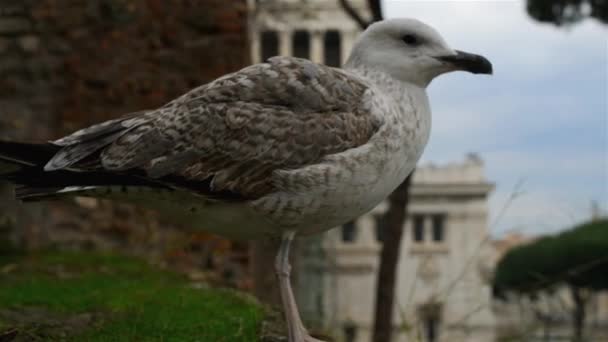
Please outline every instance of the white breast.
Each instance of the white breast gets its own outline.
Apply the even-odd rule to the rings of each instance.
[[[257,210],[266,213],[279,229],[295,229],[306,232],[313,232],[332,228],[349,221],[371,210],[389,195],[407,176],[414,168],[428,140],[430,129],[430,109],[425,89],[399,82],[385,82],[390,88],[373,88],[369,96],[374,102],[371,110],[384,122],[379,130],[365,145],[337,154],[329,156],[321,163],[297,170],[281,172],[280,176],[288,185],[284,191],[272,194],[256,201],[251,205]]]

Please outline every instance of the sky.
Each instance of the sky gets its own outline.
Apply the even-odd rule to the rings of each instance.
[[[488,77],[458,72],[444,75],[432,82],[428,89],[433,113],[433,126],[430,141],[422,158],[422,163],[431,161],[436,164],[461,161],[468,152],[477,152],[484,161],[487,179],[497,185],[490,199],[490,228],[495,237],[514,232],[533,234],[554,233],[590,218],[592,200],[606,213],[608,208],[608,26],[591,19],[567,28],[558,28],[550,24],[536,22],[527,15],[523,1],[425,1],[385,0],[382,5],[385,18],[409,17],[418,19],[436,28],[452,48],[484,55],[494,64],[494,76]]]

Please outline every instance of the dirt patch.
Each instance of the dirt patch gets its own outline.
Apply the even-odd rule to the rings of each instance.
[[[285,320],[281,311],[277,308],[273,308],[265,307],[265,319],[262,321],[260,331],[260,342],[287,342],[287,332]],[[319,339],[323,341],[331,342],[335,341],[334,337],[321,333],[322,332],[309,331],[312,337]]]
[[[20,307],[22,308],[0,309],[0,342],[40,341],[65,339],[101,325],[105,318],[106,314],[99,312],[89,312],[74,314],[63,314],[51,311],[45,308],[33,307]]]
[[[260,331],[260,342],[287,342],[285,323],[281,313],[278,310],[265,307],[265,319],[262,321]]]

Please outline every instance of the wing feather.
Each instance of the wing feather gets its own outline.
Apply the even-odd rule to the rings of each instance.
[[[341,70],[319,65],[303,59],[284,57],[273,57],[266,63],[256,64],[197,88],[155,111],[150,111],[125,120],[114,120],[84,130],[55,142],[65,146],[51,161],[54,168],[78,167],[78,162],[94,152],[94,148],[101,148],[98,165],[109,171],[126,172],[132,169],[146,172],[148,176],[157,180],[184,179],[186,183],[201,182],[210,184],[210,191],[229,191],[247,198],[256,198],[273,191],[272,177],[275,171],[295,169],[320,162],[324,157],[365,144],[377,130],[381,123],[362,101],[368,88],[364,81]]]

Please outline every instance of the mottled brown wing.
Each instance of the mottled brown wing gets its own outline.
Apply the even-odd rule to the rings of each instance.
[[[89,157],[116,140],[124,134],[135,128],[145,124],[149,124],[149,117],[145,114],[149,111],[141,111],[128,114],[116,119],[110,120],[81,129],[67,136],[52,142],[51,144],[62,148],[45,164],[44,169],[47,171],[59,170],[73,166],[76,164],[82,164],[82,160]]]
[[[149,177],[164,181],[180,180],[190,184],[202,183],[209,184],[212,191],[229,191],[247,198],[256,198],[273,191],[271,178],[274,170],[294,169],[319,162],[324,156],[340,152],[365,144],[381,124],[369,112],[362,100],[367,89],[363,81],[340,70],[316,64],[300,58],[275,57],[264,63],[251,66],[195,89],[154,112],[147,112],[136,124],[118,132],[111,130],[114,140],[102,149],[99,158],[104,169],[113,171],[144,170]]]

